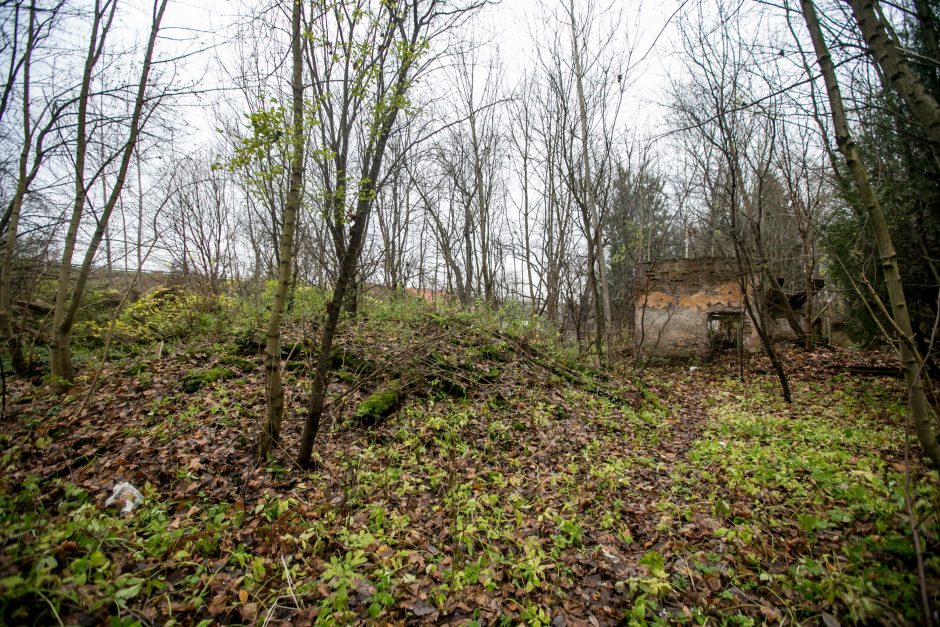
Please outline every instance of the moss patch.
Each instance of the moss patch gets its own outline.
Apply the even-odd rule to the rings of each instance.
[[[302,342],[296,341],[298,342],[288,342],[281,347],[281,357],[287,359],[298,359],[307,355],[308,353],[306,346]]]
[[[307,362],[303,361],[287,361],[284,367],[286,371],[293,372],[302,371],[308,368]]]
[[[220,360],[220,364],[224,366],[230,366],[236,368],[244,373],[252,372],[255,369],[256,365],[253,361],[237,355],[226,355]]]
[[[377,391],[360,403],[354,415],[356,421],[364,425],[374,425],[382,418],[392,413],[399,405],[402,395],[402,386],[400,380],[393,380],[384,389]]]
[[[237,333],[233,339],[236,355],[243,356],[263,354],[265,347],[265,340],[262,334],[255,329],[246,328]]]
[[[347,384],[348,385],[354,385],[358,382],[359,378],[355,373],[349,372],[344,370],[340,370],[335,373],[337,380]]]
[[[192,372],[184,376],[182,380],[182,388],[184,392],[191,393],[195,392],[210,383],[228,380],[234,378],[235,374],[230,368],[221,367],[217,367],[202,371]]]
[[[351,351],[340,348],[334,348],[330,354],[330,367],[338,371],[345,371],[359,375],[369,374],[375,371],[375,364],[368,360],[360,357]]]

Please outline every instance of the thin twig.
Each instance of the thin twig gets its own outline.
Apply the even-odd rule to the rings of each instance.
[[[60,617],[58,612],[55,606],[51,600],[37,588],[35,591],[37,595],[41,597],[49,606],[57,622],[60,627],[64,627],[64,624]]]
[[[933,627],[933,618],[931,612],[927,582],[918,524],[913,511],[911,490],[912,478],[909,449],[910,445],[910,430],[912,421],[908,421],[908,427],[905,432],[905,508],[909,519],[914,545],[922,607],[924,613],[925,627]],[[937,311],[924,358],[918,365],[917,376],[915,376],[914,381],[919,378],[932,350],[940,323],[940,293],[938,293]],[[912,411],[909,400],[908,405],[908,412]],[[909,389],[908,398],[912,397]]]
[[[298,610],[303,609],[302,605],[297,598],[294,591],[294,587],[292,579],[290,573],[283,555],[280,556],[280,557],[284,570],[287,581],[289,591],[292,598]]]
[[[2,390],[0,390],[0,396],[3,396],[0,400],[0,421],[6,418],[7,392],[7,383],[5,370],[3,366],[3,361],[0,357],[0,385],[2,385]]]

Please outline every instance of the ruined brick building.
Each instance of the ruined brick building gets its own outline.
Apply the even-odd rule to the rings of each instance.
[[[759,335],[745,311],[741,283],[741,274],[734,259],[712,257],[708,258],[667,260],[645,264],[638,271],[635,304],[635,344],[643,357],[662,358],[709,358],[717,349],[736,347],[748,352],[758,352],[761,348]],[[807,300],[805,292],[787,296],[769,289],[758,300],[751,294],[751,303],[762,302],[768,333],[776,339],[792,338],[793,334],[783,313],[775,303],[785,298],[798,325],[805,323],[803,307]],[[813,319],[818,335],[826,335],[819,320]],[[748,279],[744,284],[759,287],[760,281]]]

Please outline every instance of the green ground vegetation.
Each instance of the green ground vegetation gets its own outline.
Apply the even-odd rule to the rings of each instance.
[[[243,349],[264,312],[265,301],[193,300],[194,313],[151,307],[144,328],[186,328],[180,320],[201,320],[193,333],[123,334],[84,415],[76,415],[88,381],[80,382],[65,396],[52,396],[40,382],[12,381],[11,414],[0,430],[0,623],[247,624],[273,619],[309,624],[436,623],[545,625],[593,615],[601,625],[820,623],[827,614],[844,624],[917,624],[923,621],[908,507],[917,519],[928,587],[937,602],[940,478],[905,452],[908,435],[899,385],[892,380],[807,375],[794,381],[794,405],[779,403],[771,379],[752,373],[744,384],[718,368],[647,370],[643,380],[599,373],[557,338],[550,325],[512,310],[466,309],[408,299],[364,299],[360,315],[343,321],[315,472],[293,467],[310,368],[290,368],[283,447],[258,466],[252,448],[264,411],[262,356]],[[306,332],[323,305],[322,293],[298,288],[283,344],[297,349],[290,359],[304,365],[314,356]],[[127,517],[103,504],[118,478],[138,485],[147,500]],[[99,359],[92,327],[86,327],[85,363]],[[187,380],[200,381],[194,394],[184,388]]]

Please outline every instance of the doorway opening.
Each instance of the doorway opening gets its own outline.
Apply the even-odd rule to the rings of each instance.
[[[717,311],[708,314],[707,328],[709,344],[713,353],[724,350],[733,349],[740,349],[743,345],[743,317],[741,311]]]

